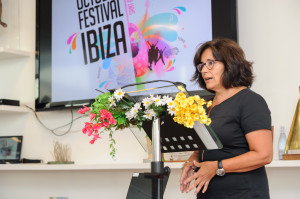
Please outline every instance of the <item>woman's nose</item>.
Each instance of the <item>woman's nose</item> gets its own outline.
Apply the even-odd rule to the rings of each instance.
[[[202,68],[201,73],[207,73],[208,70],[205,64]]]

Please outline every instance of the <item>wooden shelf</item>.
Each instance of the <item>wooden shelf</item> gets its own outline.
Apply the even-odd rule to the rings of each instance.
[[[6,59],[19,58],[26,57],[30,56],[31,53],[27,51],[25,51],[13,49],[0,47],[0,60]]]
[[[77,164],[26,164],[4,164],[0,165],[0,171],[3,170],[19,170],[24,171],[31,170],[42,171],[63,170],[70,170],[68,171],[81,170],[145,170],[150,169],[150,163],[135,163],[137,164],[131,163],[126,164],[122,163],[115,163],[109,164],[110,163],[106,164],[81,164],[83,165]]]
[[[16,170],[23,171],[59,171],[57,170],[64,171],[79,171],[84,170],[82,171],[95,170],[150,170],[150,163],[113,163],[107,164],[59,164],[55,165],[51,164],[4,164],[0,165],[0,171],[10,170],[12,171]],[[267,169],[271,168],[289,168],[293,167],[296,168],[300,168],[300,160],[293,160],[289,161],[279,160],[274,160],[272,163],[266,166]],[[172,169],[181,169],[183,163],[179,163],[165,163],[165,166],[169,166]]]
[[[266,168],[289,168],[293,167],[298,168],[296,167],[300,168],[300,160],[274,160],[270,163],[272,164],[266,165]]]
[[[12,113],[17,112],[22,113],[26,113],[30,111],[29,109],[25,107],[15,106],[4,105],[0,105],[0,113]]]

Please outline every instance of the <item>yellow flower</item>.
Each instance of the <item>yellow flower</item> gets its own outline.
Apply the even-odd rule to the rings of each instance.
[[[201,115],[206,114],[206,113],[205,109],[201,106],[197,108],[199,109],[198,110]]]
[[[196,104],[192,104],[191,109],[194,113],[196,110],[197,112],[198,108]]]
[[[200,122],[205,124],[207,121],[207,116],[205,115],[201,115],[200,118]]]
[[[176,122],[178,121],[176,116],[172,118],[174,119],[173,120]]]
[[[211,118],[208,118],[206,124],[207,125],[209,126],[211,123]]]
[[[212,105],[212,101],[210,100],[211,101],[207,102],[207,108],[208,108]]]
[[[195,95],[191,97],[196,101],[201,99],[200,98],[198,95],[197,95]]]
[[[193,128],[195,120],[196,121],[200,121],[200,122],[208,125],[211,123],[211,119],[207,117],[206,112],[203,106],[204,105],[206,104],[205,100],[201,98],[197,95],[193,96],[187,98],[185,94],[181,92],[176,95],[176,96],[174,100],[175,106],[175,114],[174,121],[185,126],[189,128]]]
[[[189,105],[195,104],[194,103],[194,99],[191,97],[190,96],[187,100]]]
[[[177,88],[181,91],[185,91],[184,87],[182,86],[177,86]]]
[[[196,113],[193,115],[193,120],[196,121],[200,116],[200,114]]]
[[[204,99],[202,98],[198,100],[195,101],[197,102],[199,106],[202,106],[206,103]]]
[[[179,101],[182,100],[186,99],[186,95],[183,93],[181,92],[177,94],[175,100],[177,98]]]

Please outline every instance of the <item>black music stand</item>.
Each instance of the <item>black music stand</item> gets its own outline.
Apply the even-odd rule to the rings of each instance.
[[[164,162],[162,162],[162,153],[172,152],[189,151],[212,149],[218,149],[222,148],[222,144],[217,137],[211,128],[199,122],[195,122],[193,129],[186,128],[182,125],[175,123],[171,117],[167,115],[163,115],[158,118],[156,118],[152,121],[144,122],[142,132],[137,128],[130,128],[133,133],[145,150],[145,147],[142,143],[146,136],[141,136],[141,134],[147,135],[152,141],[152,152],[151,173],[134,173],[129,188],[126,199],[148,198],[151,199],[162,199],[171,169],[168,167],[164,167]],[[185,89],[185,85],[179,82],[173,82],[161,80],[154,81],[127,85],[121,88],[127,93],[125,97],[134,102],[139,102],[144,98],[149,96],[150,94],[175,96],[179,91],[178,87],[180,86]],[[185,90],[183,92],[188,96],[188,92]]]

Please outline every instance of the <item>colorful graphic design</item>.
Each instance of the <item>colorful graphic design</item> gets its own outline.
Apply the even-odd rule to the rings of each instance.
[[[163,70],[167,67],[165,62],[173,58],[171,42],[175,41],[178,36],[177,32],[174,28],[178,21],[177,16],[172,13],[161,13],[147,18],[146,14],[149,12],[147,10],[143,19],[144,19],[140,24],[140,29],[135,24],[131,23],[129,25],[129,33],[131,45],[133,61],[135,69],[135,73],[136,77],[141,77],[146,74],[147,70],[154,71],[160,78],[166,70]]]
[[[181,13],[186,11],[186,8],[182,7],[174,7],[176,8],[172,8],[176,11],[177,11],[177,12],[180,16]]]
[[[172,52],[172,48],[171,43],[178,39],[178,34],[175,28],[178,22],[177,16],[173,13],[160,13],[149,17],[148,6],[145,13],[138,26],[133,23],[128,23],[129,36],[133,63],[135,75],[136,79],[145,76],[148,71],[156,73],[157,77],[162,77],[165,72],[170,72],[174,70],[173,62],[174,64],[174,55]],[[72,51],[76,50],[76,45],[78,33],[74,33],[67,39],[67,44],[70,45],[69,54],[72,54]],[[107,58],[100,64],[103,70],[107,70],[114,62],[119,63],[126,61],[116,57],[113,62],[111,58]],[[107,89],[110,81],[104,80],[105,81],[100,81],[99,88]],[[179,16],[180,15],[187,10],[183,7],[176,7],[171,10],[175,10]],[[106,52],[101,52],[100,43],[100,36],[97,34],[97,42],[96,44],[99,48],[100,59]],[[115,44],[113,41],[110,48],[113,53],[115,52]],[[107,40],[103,41],[103,49],[107,49]],[[103,38],[107,38],[107,30],[106,32]],[[122,71],[122,65],[118,65],[121,71]],[[119,78],[122,78],[122,74],[119,74]],[[126,57],[122,58],[126,60]],[[127,15],[128,20],[128,12]]]
[[[70,84],[65,90],[78,86],[87,97],[78,97],[78,99],[85,99],[94,98],[99,93],[83,91],[83,87],[88,87],[92,90],[99,89],[105,92],[108,89],[119,88],[128,84],[154,80],[180,81],[187,84],[190,90],[200,89],[190,83],[194,68],[192,61],[197,44],[211,39],[211,22],[200,22],[204,16],[210,16],[210,0],[196,1],[198,0],[181,1],[166,0],[162,1],[148,0],[131,0],[103,1],[80,5],[70,1],[64,2],[53,0],[56,5],[53,12],[63,12],[61,7],[72,10],[70,16],[63,13],[55,15],[53,33],[55,38],[53,40],[53,48],[61,50],[54,53],[53,62],[52,79],[57,79],[63,74],[70,70],[77,70],[69,77],[64,77]],[[59,99],[55,93],[57,89],[64,92],[60,85],[53,83],[53,101],[74,99],[74,96],[63,99]],[[54,32],[63,28],[65,24],[69,24],[63,40],[61,34]],[[65,22],[60,21],[65,18]],[[61,44],[64,43],[66,47]]]
[[[70,55],[72,52],[72,50],[76,50],[76,40],[79,33],[75,33],[73,34],[68,38],[67,43],[69,46],[70,44],[69,53]]]

